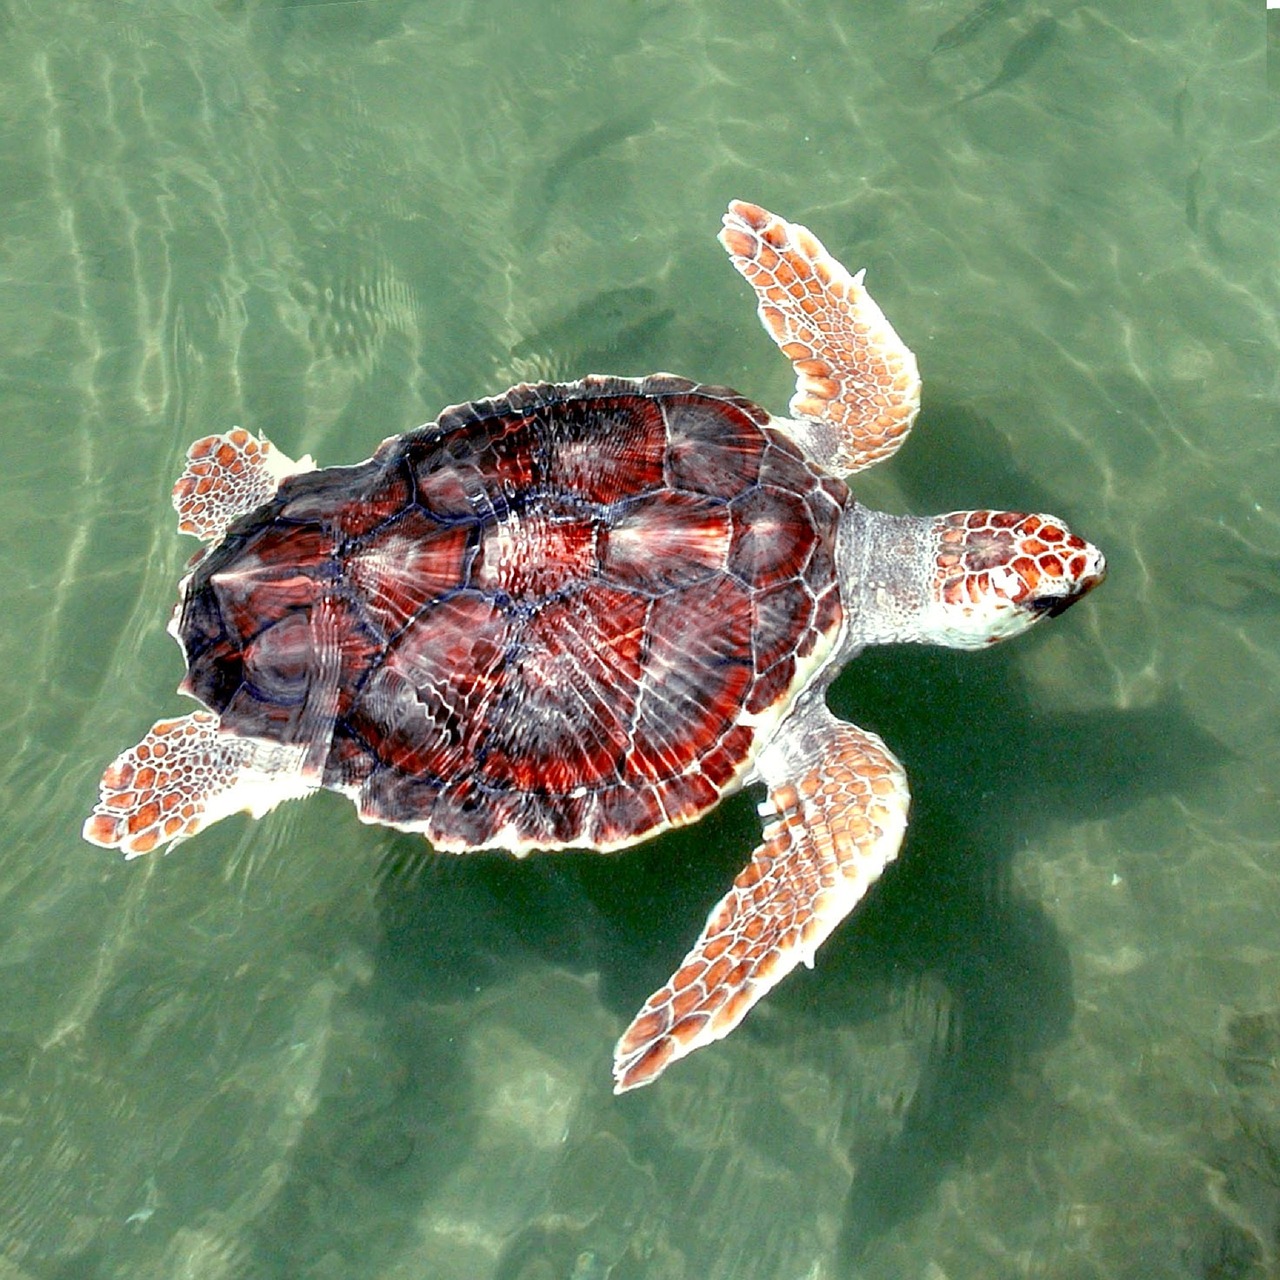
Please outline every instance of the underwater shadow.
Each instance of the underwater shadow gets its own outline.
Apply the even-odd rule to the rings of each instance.
[[[866,652],[833,687],[830,702],[838,713],[882,734],[907,766],[913,789],[912,819],[902,857],[847,924],[821,949],[815,971],[794,974],[767,997],[786,1019],[747,1019],[735,1036],[788,1036],[807,1019],[855,1027],[883,1014],[885,990],[933,1004],[942,990],[945,1017],[925,1052],[919,1082],[894,1133],[873,1151],[850,1129],[852,1180],[840,1229],[842,1257],[852,1263],[881,1237],[925,1206],[950,1168],[968,1151],[976,1125],[1009,1094],[1016,1076],[1065,1035],[1074,1014],[1070,956],[1047,911],[1011,885],[1014,857],[1036,857],[1035,836],[1046,824],[1112,817],[1143,799],[1207,783],[1223,759],[1222,747],[1171,700],[1148,708],[1046,715],[1031,704],[1012,648],[969,654],[904,647]],[[700,824],[616,855],[564,853],[517,860],[503,853],[435,857],[407,838],[389,848],[379,900],[382,937],[375,982],[385,1001],[465,1002],[534,965],[598,975],[600,1000],[623,1024],[672,970],[757,840],[754,790],[729,800]],[[606,1088],[611,1042],[598,1046],[600,1085]]]
[[[908,767],[913,789],[912,817],[902,858],[864,907],[827,980],[838,990],[849,980],[835,970],[850,967],[869,980],[945,989],[948,1020],[932,1047],[901,1128],[879,1151],[860,1160],[846,1203],[841,1241],[846,1261],[854,1261],[876,1239],[923,1206],[949,1168],[966,1150],[975,1124],[1010,1092],[1014,1076],[1066,1034],[1073,1012],[1070,956],[1047,911],[1011,886],[1013,857],[1036,857],[1036,833],[1048,823],[1112,818],[1144,798],[1188,790],[1209,780],[1223,759],[1223,745],[1199,727],[1173,699],[1144,708],[1047,715],[1031,705],[1013,653],[1006,650],[972,654],[902,648],[866,652],[833,689],[833,706],[881,733]]]
[[[1145,799],[1210,784],[1225,750],[1171,698],[1149,707],[1048,714],[1036,704],[1020,671],[1027,648],[1051,637],[1047,629],[1010,646],[969,654],[907,646],[868,650],[835,682],[828,700],[838,714],[880,734],[907,767],[913,794],[912,819],[902,857],[853,917],[820,951],[816,971],[794,974],[767,997],[787,1020],[749,1019],[734,1035],[774,1036],[808,1018],[857,1027],[884,1009],[871,992],[944,991],[946,1016],[926,1053],[920,1080],[895,1133],[870,1152],[851,1134],[856,1157],[840,1233],[842,1260],[848,1265],[927,1203],[950,1167],[971,1147],[975,1126],[1010,1093],[1015,1075],[1066,1034],[1074,1011],[1070,956],[1046,909],[1012,887],[1013,857],[1035,857],[1036,834],[1048,823],[1106,819]],[[730,799],[697,825],[616,855],[561,853],[516,860],[502,853],[434,857],[411,838],[391,842],[378,903],[383,932],[376,980],[392,998],[462,1001],[534,964],[599,975],[599,998],[623,1025],[673,969],[759,838],[756,790]],[[901,478],[914,510],[949,509],[984,499],[1054,511],[1053,496],[1015,471],[1001,438],[967,410],[942,410],[930,430],[960,440],[943,459],[902,466]],[[601,1080],[606,1082],[611,1044],[599,1046]]]

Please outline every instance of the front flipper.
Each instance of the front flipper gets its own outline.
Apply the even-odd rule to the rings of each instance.
[[[755,289],[761,323],[795,368],[798,386],[789,406],[798,419],[791,428],[809,455],[840,475],[856,472],[891,455],[905,439],[919,409],[920,381],[915,358],[862,285],[862,272],[852,276],[806,227],[788,222],[755,205],[735,200],[724,217],[720,238],[735,267]]]
[[[904,770],[878,737],[834,718],[816,690],[796,708],[758,762],[758,770],[770,788],[763,842],[711,914],[698,941],[668,983],[652,995],[618,1042],[614,1059],[615,1093],[650,1083],[674,1060],[728,1034],[765,993],[801,962],[811,967],[816,949],[855,906],[897,854],[905,831],[909,796]]]
[[[179,516],[179,530],[208,542],[220,539],[231,522],[267,502],[275,493],[281,481],[288,476],[315,469],[310,456],[294,462],[264,438],[259,438],[239,427],[228,432],[199,439],[189,448],[185,467],[172,492],[172,502]]]
[[[82,829],[85,840],[101,846],[122,849],[129,859],[191,836],[221,818],[243,809],[259,818],[283,800],[315,791],[318,782],[302,775],[300,748],[280,747],[221,733],[216,715],[201,711],[176,719],[157,722],[139,743],[120,754],[102,775],[99,801]]]

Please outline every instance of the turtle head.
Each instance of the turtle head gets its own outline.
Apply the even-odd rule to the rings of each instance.
[[[850,647],[893,642],[918,642],[964,649],[978,649],[1023,632],[1042,617],[1058,615],[1103,580],[1107,568],[1101,551],[1070,531],[1062,521],[1048,515],[984,510],[955,512],[935,517],[900,516],[872,511],[855,502],[847,508],[838,552]]]
[[[932,519],[932,567],[931,596],[921,619],[921,640],[959,648],[979,648],[1021,633],[1041,618],[1060,614],[1104,579],[1106,572],[1105,558],[1098,549],[1070,531],[1061,520],[1042,514],[982,510],[950,513]]]

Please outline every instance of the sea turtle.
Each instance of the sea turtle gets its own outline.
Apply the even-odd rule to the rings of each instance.
[[[648,1000],[615,1047],[615,1090],[648,1084],[674,1060],[728,1033],[764,993],[815,951],[896,856],[907,823],[908,789],[902,766],[878,737],[832,715],[823,694],[840,667],[868,644],[913,641],[978,649],[1062,611],[1104,577],[1103,555],[1052,516],[984,510],[920,517],[879,514],[854,501],[843,478],[894,453],[909,432],[920,400],[916,361],[863,287],[807,230],[742,201],[731,203],[719,239],[756,293],[761,321],[797,371],[790,419],[774,417],[734,391],[663,374],[529,385],[445,410],[435,422],[384,441],[368,462],[319,470],[241,429],[197,441],[173,492],[181,530],[209,543],[184,580],[170,629],[187,657],[182,690],[206,708],[159,723],[107,768],[85,838],[136,856],[175,842],[238,810],[261,816],[282,801],[328,787],[352,798],[363,820],[425,835],[438,851],[619,849],[699,818],[726,795],[758,780],[768,789],[762,841],[672,978]]]

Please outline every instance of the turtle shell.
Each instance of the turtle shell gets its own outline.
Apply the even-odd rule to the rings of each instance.
[[[843,619],[833,566],[836,530],[848,489],[817,466],[753,404],[733,392],[659,374],[642,380],[591,378],[572,384],[519,385],[503,396],[450,408],[434,423],[385,442],[369,462],[291,476],[268,503],[238,521],[191,573],[174,627],[188,657],[185,689],[220,714],[224,731],[306,748],[307,766],[329,787],[352,795],[364,819],[425,833],[440,849],[618,847],[697,817],[739,784],[796,692],[828,657]]]

